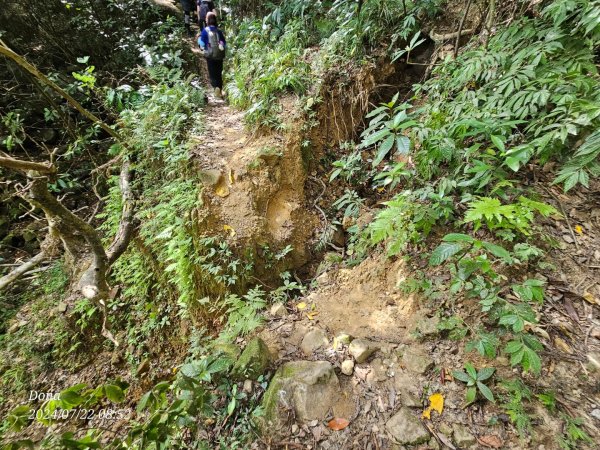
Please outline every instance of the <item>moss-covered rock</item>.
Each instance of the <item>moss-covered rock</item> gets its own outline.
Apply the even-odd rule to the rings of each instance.
[[[249,342],[232,369],[232,376],[237,380],[250,379],[255,380],[266,371],[270,362],[270,353],[268,347],[262,339],[256,337]]]
[[[258,421],[259,426],[265,434],[277,435],[286,424],[293,415],[298,421],[323,420],[332,406],[337,402],[340,393],[339,381],[331,364],[326,361],[294,361],[285,364],[278,369],[271,382],[263,398],[262,407],[264,414]]]

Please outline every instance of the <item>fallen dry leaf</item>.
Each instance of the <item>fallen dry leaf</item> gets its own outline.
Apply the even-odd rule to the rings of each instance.
[[[215,190],[215,194],[220,197],[225,197],[229,196],[229,188],[225,185],[218,185]]]
[[[296,305],[297,309],[302,310],[306,309],[307,308],[307,304],[305,302],[301,302]]]
[[[314,317],[318,315],[320,313],[317,311],[313,311],[315,312],[307,312],[306,315],[309,320],[314,320]]]
[[[478,439],[479,443],[484,446],[490,448],[498,449],[502,447],[503,446],[503,442],[498,436],[494,435],[485,435],[479,438]]]
[[[573,349],[562,339],[558,337],[554,338],[554,343],[556,347],[569,354],[573,354]]]
[[[583,235],[583,229],[580,225],[576,225],[575,227],[575,231],[578,233],[576,234]]]
[[[598,304],[598,302],[594,296],[589,292],[585,292],[582,296],[587,302],[593,305]]]
[[[565,309],[568,314],[576,323],[579,322],[579,318],[577,312],[574,307],[572,303],[569,299],[565,298],[564,303]]]
[[[224,231],[228,231],[231,237],[235,236],[236,234],[235,230],[230,226],[228,225],[224,225],[223,228]]]
[[[532,327],[531,330],[532,331],[536,334],[546,339],[550,340],[550,336],[549,335],[546,331],[539,327]]]
[[[456,450],[456,448],[452,443],[450,439],[442,433],[436,433],[436,436],[444,445],[452,450]]]
[[[331,430],[338,431],[345,429],[350,423],[347,419],[341,418],[333,418],[328,424],[328,426]]]
[[[422,417],[431,420],[431,411],[434,410],[438,412],[441,416],[444,406],[444,399],[443,395],[439,393],[435,393],[430,396],[429,397],[430,406],[423,411]]]

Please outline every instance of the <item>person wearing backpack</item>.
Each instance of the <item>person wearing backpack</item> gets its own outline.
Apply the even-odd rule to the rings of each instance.
[[[184,25],[188,35],[190,37],[192,36],[191,25],[191,12],[194,10],[193,5],[193,0],[180,0],[180,3],[182,8],[184,12]]]
[[[202,30],[207,26],[206,20],[208,12],[213,12],[215,8],[213,0],[197,0],[197,7],[198,25],[200,26],[200,30]]]
[[[223,79],[222,75],[223,69],[223,61],[225,57],[226,43],[223,32],[217,26],[217,15],[213,12],[209,12],[206,17],[207,25],[202,32],[198,40],[198,44],[203,51],[207,62],[207,66],[211,85],[214,89],[215,96],[218,98],[223,98],[222,90],[223,88]]]

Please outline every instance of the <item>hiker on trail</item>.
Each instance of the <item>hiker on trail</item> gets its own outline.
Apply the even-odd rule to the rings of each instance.
[[[180,0],[181,5],[184,12],[184,25],[187,32],[188,36],[192,36],[191,25],[191,12],[195,10],[194,6],[194,0]]]
[[[223,61],[225,57],[226,41],[223,33],[217,26],[217,15],[213,12],[209,12],[206,17],[207,25],[202,32],[198,40],[199,47],[204,51],[204,55],[207,61],[207,66],[211,85],[214,89],[215,96],[222,99],[223,80],[222,76],[223,68]]]
[[[202,32],[207,25],[206,20],[208,12],[213,12],[215,8],[213,0],[196,0],[197,4],[197,9],[198,23]]]

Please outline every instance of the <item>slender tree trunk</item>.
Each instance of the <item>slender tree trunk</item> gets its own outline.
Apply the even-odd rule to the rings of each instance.
[[[456,58],[458,53],[461,35],[462,31],[466,18],[468,15],[472,1],[473,0],[469,0],[467,3],[464,15],[462,17],[459,25],[458,32],[455,44],[454,53],[454,58]]]

